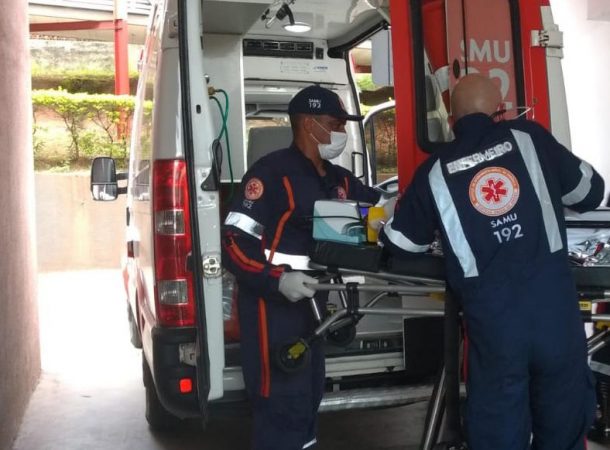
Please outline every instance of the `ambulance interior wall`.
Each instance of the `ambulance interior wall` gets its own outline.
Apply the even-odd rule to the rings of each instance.
[[[610,190],[610,128],[608,124],[610,117],[610,85],[608,75],[610,71],[610,3],[606,0],[551,0],[551,6],[555,22],[564,34],[564,58],[562,62],[570,123],[572,149],[575,154],[591,163],[605,179],[607,194]]]
[[[35,248],[33,154],[31,144],[30,70],[29,66],[27,2],[20,0],[2,0],[3,12],[0,18],[0,104],[4,109],[0,119],[0,203],[3,212],[0,216],[0,229],[4,230],[0,242],[0,364],[0,449],[9,449],[16,435],[29,399],[40,375],[40,358],[36,293]]]
[[[204,48],[205,70],[210,79],[209,86],[226,91],[229,97],[230,106],[227,127],[228,129],[233,172],[235,180],[241,180],[246,168],[246,160],[244,144],[245,124],[242,54],[242,35],[205,34],[204,39]],[[222,142],[223,152],[223,158],[221,176],[223,181],[229,181],[229,170],[226,140],[223,138]],[[211,100],[210,105],[216,130],[220,133],[222,122],[217,105]],[[225,103],[224,96],[220,93],[215,94],[224,109]]]

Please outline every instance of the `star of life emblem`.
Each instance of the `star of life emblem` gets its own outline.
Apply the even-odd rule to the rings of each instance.
[[[259,199],[262,195],[264,191],[264,186],[261,180],[257,178],[253,178],[248,181],[245,187],[244,194],[245,198],[252,201]]]
[[[518,201],[520,190],[518,180],[509,170],[501,167],[490,167],[481,170],[474,176],[470,184],[469,193],[470,200],[474,208],[481,213],[487,216],[500,216],[510,211]]]

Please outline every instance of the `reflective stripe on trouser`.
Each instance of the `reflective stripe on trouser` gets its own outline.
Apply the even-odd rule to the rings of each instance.
[[[321,341],[311,346],[311,362],[299,373],[287,374],[278,369],[274,362],[274,350],[280,345],[311,333],[315,325],[311,308],[308,302],[291,303],[282,298],[265,300],[266,331],[262,333],[260,329],[262,325],[259,314],[259,298],[249,293],[245,287],[240,289],[239,302],[239,311],[241,335],[241,356],[244,379],[252,407],[253,412],[252,449],[257,450],[300,450],[315,438],[317,425],[317,410],[323,395],[324,379],[324,356]],[[265,358],[260,343],[261,334],[266,335],[268,344],[269,366],[264,368]]]
[[[566,262],[560,265],[548,264],[538,267],[522,279],[508,278],[502,283],[488,283],[462,295],[464,314],[469,338],[466,424],[470,450],[525,450],[530,448],[530,437],[533,433],[532,448],[538,450],[583,450],[586,433],[593,419],[595,407],[595,393],[591,374],[587,364],[584,330],[580,317],[575,288]]]

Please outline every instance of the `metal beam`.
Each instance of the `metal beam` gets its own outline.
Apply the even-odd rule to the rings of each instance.
[[[30,32],[44,32],[63,31],[86,30],[100,29],[115,30],[115,21],[111,20],[105,20],[103,21],[76,21],[44,23],[34,23],[30,24]]]

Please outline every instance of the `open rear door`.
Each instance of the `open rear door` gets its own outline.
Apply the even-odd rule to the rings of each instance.
[[[191,255],[191,268],[194,272],[197,319],[197,383],[201,413],[206,417],[208,401],[222,397],[223,393],[224,345],[222,304],[221,250],[220,239],[219,183],[213,157],[214,130],[209,109],[209,101],[206,84],[201,39],[201,2],[186,0],[176,0],[178,4],[177,28],[180,52],[180,65],[181,119],[184,140],[183,145],[189,176],[191,222],[193,233],[193,249],[200,249]]]
[[[450,130],[450,93],[459,78],[468,73],[480,73],[497,81],[503,95],[505,118],[510,119],[523,112],[525,101],[522,40],[527,33],[521,13],[519,0],[411,0],[407,2],[399,0],[391,0],[393,53],[404,56],[394,60],[398,153],[398,169],[401,188],[409,183],[416,168],[426,158],[426,153],[430,153],[452,138]],[[528,107],[534,103],[533,98]]]
[[[496,79],[502,92],[504,104],[507,111],[513,111],[518,104],[515,75],[513,33],[510,2],[506,0],[463,0],[463,1],[446,1],[447,44],[448,54],[450,88],[452,89],[458,79],[466,74],[477,73]]]

